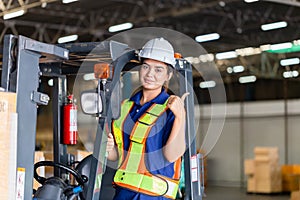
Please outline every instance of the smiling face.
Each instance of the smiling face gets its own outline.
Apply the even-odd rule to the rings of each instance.
[[[168,72],[168,67],[165,63],[158,61],[150,59],[146,59],[143,63],[139,72],[140,77],[140,81],[144,89],[149,90],[161,90],[161,88],[164,84],[167,81],[171,78],[172,74]]]

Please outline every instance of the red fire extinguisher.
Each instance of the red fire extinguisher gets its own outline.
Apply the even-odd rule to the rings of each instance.
[[[67,103],[64,105],[63,110],[63,126],[64,124],[63,131],[63,144],[70,145],[75,145],[77,142],[77,135],[78,131],[77,126],[77,106],[73,98],[73,95],[69,95],[67,98]]]

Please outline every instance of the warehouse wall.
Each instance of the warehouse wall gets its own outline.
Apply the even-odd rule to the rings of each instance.
[[[207,157],[207,162],[208,184],[214,185],[231,186],[245,186],[245,180],[243,164],[244,159],[254,158],[253,150],[255,146],[273,146],[279,148],[279,164],[300,164],[300,159],[299,155],[300,149],[300,136],[299,132],[300,128],[300,100],[291,100],[285,101],[281,100],[279,101],[266,101],[238,103],[230,103],[225,105],[227,109],[225,121],[223,129],[218,141]],[[222,120],[221,115],[217,114],[212,115],[211,112],[213,105],[200,105],[200,113],[195,113],[199,119],[199,128],[197,131],[197,148],[201,148],[204,137],[210,137],[206,134],[209,126],[215,126],[219,122],[213,122],[213,119]]]

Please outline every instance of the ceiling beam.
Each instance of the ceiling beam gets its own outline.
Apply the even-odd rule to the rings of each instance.
[[[3,12],[6,8],[6,5],[5,7],[3,0],[0,0],[0,8]]]
[[[9,0],[7,4],[6,5],[6,9],[10,9],[11,6],[14,0]]]
[[[18,0],[18,2],[20,6],[24,6],[25,4],[23,0]]]
[[[266,1],[277,3],[289,5],[294,6],[300,7],[300,1],[294,0],[263,0]]]
[[[51,3],[56,2],[61,0],[48,0],[40,1],[40,0],[33,2],[29,3],[22,0],[18,0],[19,5],[11,8],[11,6],[13,2],[12,0],[10,1],[9,2],[6,7],[4,5],[2,0],[0,0],[0,10],[1,8],[2,12],[0,12],[0,17],[4,16],[5,14],[9,12],[13,12],[18,10],[23,9],[27,10],[35,7],[39,7],[44,3]],[[1,1],[3,5],[1,7]]]

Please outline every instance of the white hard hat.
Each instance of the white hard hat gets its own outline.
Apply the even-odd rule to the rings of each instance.
[[[174,56],[174,50],[172,46],[168,41],[163,38],[155,38],[150,40],[142,47],[142,48],[139,53],[139,57],[142,58],[147,58],[160,61],[170,65],[175,68],[176,60]]]

